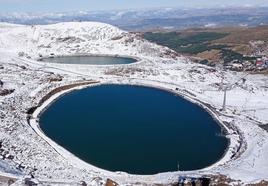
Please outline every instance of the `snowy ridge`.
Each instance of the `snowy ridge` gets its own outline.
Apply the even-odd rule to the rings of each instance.
[[[142,39],[138,35],[126,32],[107,24],[93,22],[81,23],[72,22],[41,26],[31,26],[13,25],[4,23],[0,23],[0,79],[3,83],[0,90],[3,94],[0,98],[0,142],[2,142],[0,157],[4,163],[0,163],[0,171],[11,170],[13,166],[18,171],[17,175],[32,175],[39,180],[50,180],[45,183],[54,183],[58,180],[77,181],[85,180],[89,185],[99,185],[104,183],[108,177],[123,185],[146,184],[162,184],[175,183],[180,175],[200,176],[205,175],[225,175],[235,180],[242,180],[234,182],[241,184],[257,182],[268,179],[268,135],[267,130],[262,129],[268,122],[268,80],[267,76],[228,72],[222,74],[221,70],[197,64],[192,63],[185,58],[177,55],[173,51]],[[228,131],[231,144],[225,156],[217,163],[204,169],[195,171],[175,172],[144,176],[132,175],[120,172],[116,173],[102,170],[82,162],[59,146],[43,136],[38,127],[38,118],[30,112],[32,108],[38,106],[37,112],[67,90],[61,91],[42,105],[39,104],[40,100],[50,92],[60,87],[87,82],[92,80],[102,83],[111,83],[141,85],[151,86],[171,91],[191,101],[201,105],[209,111]],[[41,56],[78,55],[76,54],[119,55],[138,58],[139,62],[127,65],[114,65],[106,66],[84,65],[47,64],[36,60]],[[221,84],[223,76],[223,84],[233,84],[237,82],[227,93],[227,100],[226,111],[221,111],[223,94]],[[246,77],[246,81],[239,81],[242,77]],[[29,124],[28,120],[32,120],[32,129]]]
[[[147,55],[159,55],[164,56],[168,54],[175,56],[174,52],[166,48],[155,45],[146,41],[135,34],[128,33],[108,24],[95,22],[68,22],[64,23],[60,23],[51,25],[23,26],[19,25],[14,25],[3,23],[0,24],[1,31],[0,40],[1,45],[0,47],[6,50],[10,49],[11,52],[16,53],[20,52],[28,56],[35,58],[39,56],[48,56],[52,53],[56,55],[64,55],[88,53],[95,54],[105,51],[106,54],[119,55],[123,53],[126,55],[140,55],[144,53]],[[118,46],[115,48],[115,44]]]

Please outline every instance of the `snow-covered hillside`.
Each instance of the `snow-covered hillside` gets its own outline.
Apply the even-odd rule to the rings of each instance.
[[[40,183],[58,183],[70,185],[75,185],[82,180],[91,185],[101,185],[109,178],[123,185],[146,184],[162,184],[175,183],[180,175],[187,175],[200,177],[204,175],[218,178],[226,176],[232,179],[239,184],[257,182],[268,179],[268,162],[266,157],[268,152],[268,134],[267,130],[268,116],[268,77],[263,75],[255,75],[231,72],[223,72],[219,69],[192,63],[185,58],[178,55],[168,48],[159,46],[142,39],[138,35],[126,32],[107,24],[91,22],[77,23],[72,22],[41,26],[25,26],[0,23],[0,160],[0,171],[14,175],[21,181],[23,177],[29,175],[36,178]],[[59,96],[76,87],[80,88],[102,83],[110,83],[144,85],[168,90],[202,106],[210,112],[227,130],[230,143],[229,149],[221,160],[208,168],[196,171],[164,173],[147,176],[130,175],[126,173],[105,171],[85,163],[46,137],[38,127],[38,113],[46,106]],[[82,55],[117,55],[133,57],[139,59],[137,63],[125,65],[114,65],[104,66],[90,65],[54,64],[37,61],[41,56],[46,57],[68,55]],[[223,88],[228,85],[226,110],[222,112]]]
[[[39,56],[49,56],[50,54],[63,55],[89,53],[93,54],[97,53],[101,53],[117,55],[122,55],[120,54],[139,56],[137,55],[155,56],[171,54],[175,56],[175,53],[168,49],[152,44],[133,34],[128,33],[108,24],[93,22],[88,22],[76,23],[70,22],[68,23],[62,23],[50,25],[38,26],[30,26],[12,25],[4,23],[0,24],[1,35],[0,36],[0,48],[7,50],[8,49],[15,53],[23,53],[27,56],[33,57],[35,58]]]

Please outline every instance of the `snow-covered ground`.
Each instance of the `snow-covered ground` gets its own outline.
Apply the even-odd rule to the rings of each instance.
[[[197,64],[192,63],[186,58],[177,55],[169,49],[146,41],[135,34],[126,32],[107,24],[91,22],[85,23],[64,23],[42,26],[25,26],[0,23],[0,79],[3,84],[0,89],[0,171],[14,175],[19,178],[31,175],[43,183],[54,183],[60,185],[74,185],[83,180],[90,185],[98,185],[104,183],[109,178],[123,185],[163,183],[164,184],[176,182],[179,175],[225,175],[240,183],[255,183],[264,180],[268,180],[268,132],[261,128],[268,123],[268,77],[264,75],[254,75],[232,72],[226,72],[222,74],[221,70]],[[119,172],[111,172],[99,169],[84,162],[74,156],[45,136],[39,128],[37,116],[42,109],[57,97],[71,90],[66,88],[76,88],[73,86],[65,87],[44,102],[43,97],[59,87],[63,87],[67,85],[75,85],[79,88],[92,85],[85,85],[84,83],[94,81],[101,83],[111,83],[143,85],[162,88],[180,95],[191,101],[201,105],[206,109],[227,129],[230,142],[230,146],[224,157],[214,165],[201,170],[185,172],[172,172],[146,176],[135,175]],[[52,64],[38,61],[40,57],[71,55],[113,55],[128,56],[140,59],[137,63],[125,65],[111,65],[107,66],[87,65]],[[223,99],[223,93],[222,89],[226,84],[230,87],[227,92],[227,102],[225,111],[221,111]],[[38,106],[37,110],[32,114],[32,108]]]

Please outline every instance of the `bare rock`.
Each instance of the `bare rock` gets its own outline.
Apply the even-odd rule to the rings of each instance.
[[[5,96],[10,94],[14,92],[16,90],[14,89],[2,89],[4,90],[0,90],[0,96]]]
[[[105,186],[118,186],[119,184],[110,179],[107,179]]]

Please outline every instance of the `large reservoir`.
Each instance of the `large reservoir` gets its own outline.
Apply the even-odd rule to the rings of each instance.
[[[228,146],[228,140],[222,133],[221,127],[218,124],[203,108],[169,92],[164,91],[159,89],[126,85],[101,85],[71,92],[58,99],[45,110],[40,117],[40,126],[46,135],[63,147],[81,159],[97,167],[112,171],[122,171],[134,174],[153,174],[163,172],[182,170],[194,170],[204,168],[220,160]]]

